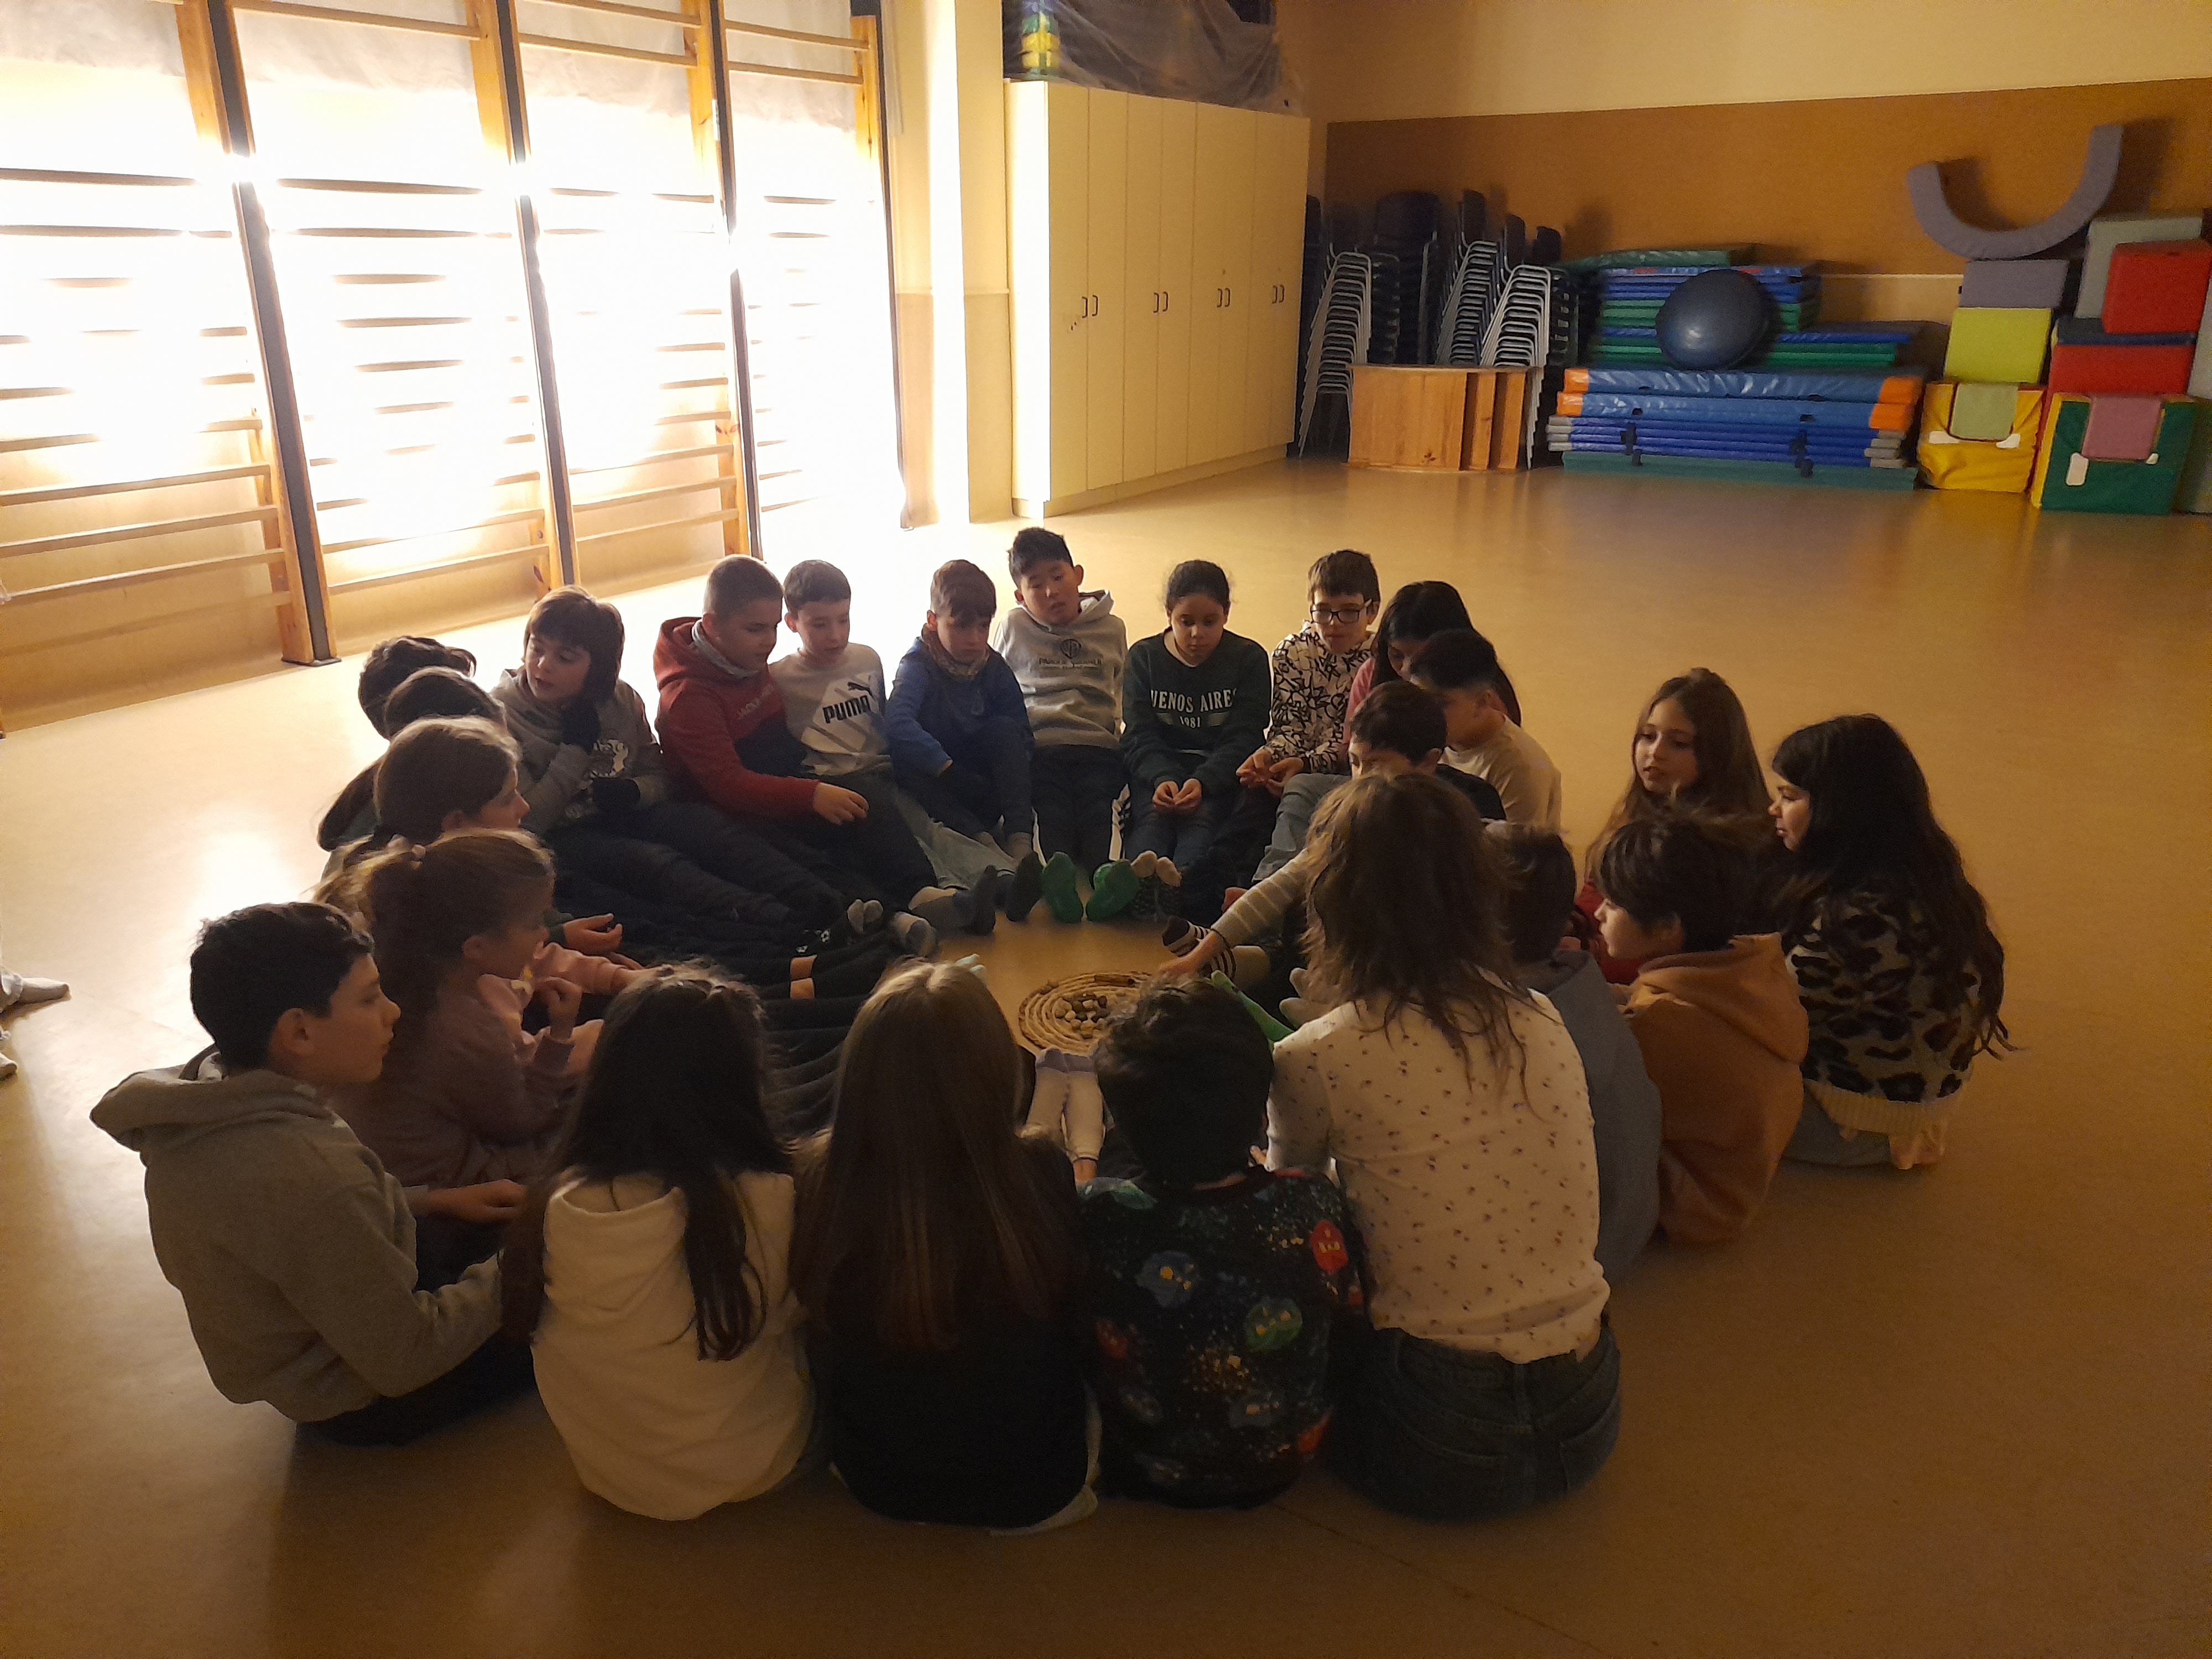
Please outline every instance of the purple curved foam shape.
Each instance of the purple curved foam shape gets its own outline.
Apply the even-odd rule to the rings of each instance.
[[[1906,184],[1916,219],[1929,238],[1949,252],[1971,259],[1997,260],[2027,257],[2039,253],[2081,230],[2105,204],[2117,180],[2124,128],[2117,123],[2092,128],[2083,171],[2074,191],[2062,208],[2033,226],[2005,230],[1990,230],[1966,224],[1950,206],[1946,197],[1937,162],[1923,163],[1907,171]]]

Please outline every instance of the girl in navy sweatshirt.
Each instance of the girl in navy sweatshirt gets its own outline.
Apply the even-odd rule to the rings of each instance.
[[[1191,559],[1170,571],[1165,597],[1168,626],[1160,635],[1133,643],[1122,681],[1123,752],[1130,779],[1133,810],[1121,864],[1100,872],[1093,891],[1128,892],[1132,914],[1156,916],[1163,906],[1203,921],[1218,914],[1220,891],[1182,890],[1182,875],[1199,867],[1238,796],[1237,767],[1264,739],[1269,711],[1267,653],[1257,642],[1227,630],[1231,597],[1228,577],[1216,563]],[[1103,915],[1095,897],[1090,915]]]

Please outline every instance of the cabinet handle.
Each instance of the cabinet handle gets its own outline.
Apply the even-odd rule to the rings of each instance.
[[[1091,315],[1095,316],[1098,315],[1100,311],[1098,298],[1094,293],[1091,297]]]
[[[1171,290],[1163,290],[1161,295],[1161,311],[1164,315],[1171,307]]]

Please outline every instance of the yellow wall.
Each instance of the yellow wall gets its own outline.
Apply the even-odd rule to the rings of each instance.
[[[1555,112],[1988,90],[2212,76],[2212,4],[2206,0],[1278,0],[1281,43],[1319,130],[1329,121]]]

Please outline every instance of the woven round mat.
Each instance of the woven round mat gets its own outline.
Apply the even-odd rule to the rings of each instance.
[[[1016,1030],[1020,1041],[1036,1051],[1056,1048],[1073,1053],[1089,1053],[1113,1017],[1138,997],[1151,975],[1125,971],[1073,975],[1041,986],[1023,1000],[1017,1012]]]

